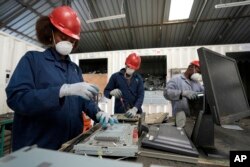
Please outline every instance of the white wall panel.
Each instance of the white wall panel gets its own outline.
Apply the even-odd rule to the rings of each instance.
[[[71,56],[72,61],[78,64],[80,59],[91,59],[108,58],[108,79],[115,72],[119,71],[125,64],[125,60],[128,55],[133,52],[137,53],[142,56],[153,55],[167,55],[167,68],[168,80],[170,77],[170,69],[175,68],[185,68],[188,66],[189,62],[195,59],[198,59],[197,50],[200,46],[195,46],[191,47],[185,47],[163,48],[155,48],[147,49],[129,50],[91,53],[73,54]],[[10,72],[11,75],[21,57],[29,50],[44,50],[37,46],[21,41],[1,32],[0,33],[0,50],[1,54],[0,59],[1,64],[0,69],[0,114],[8,112],[9,110],[6,104],[6,96],[5,92],[6,82],[6,73]],[[202,46],[225,55],[226,52],[250,51],[250,44],[236,44],[232,45],[218,45]],[[154,104],[147,104],[143,105],[144,112],[158,112],[162,111],[171,113],[171,107],[170,103],[164,105]],[[99,104],[102,109],[109,113],[113,113],[114,99],[104,103]]]
[[[18,62],[23,55],[29,50],[42,50],[42,48],[36,46],[19,40],[8,35],[4,33],[0,32],[0,63],[1,61],[0,70],[0,114],[6,113],[11,111],[8,107],[6,103],[6,96],[5,89],[7,85],[6,74],[8,73],[12,74]]]
[[[225,55],[226,51],[227,52],[250,51],[250,44],[234,44],[230,45],[218,45],[200,46],[184,47],[162,48],[141,49],[135,50],[125,50],[105,52],[90,53],[72,54],[72,60],[79,64],[79,59],[98,58],[108,58],[108,79],[114,73],[120,70],[124,66],[125,60],[128,55],[133,52],[137,53],[142,56],[163,55],[167,55],[167,80],[171,79],[170,78],[170,70],[173,68],[186,68],[193,59],[198,59],[197,49],[201,47],[205,47],[219,53]],[[154,104],[144,104],[143,107],[144,112],[150,112],[148,113],[155,112],[167,112],[171,114],[171,103],[168,103],[164,105]],[[105,112],[113,113],[113,104],[114,100],[110,100],[113,101],[104,105],[100,105]],[[109,112],[105,110],[108,108]],[[112,110],[112,112],[110,112],[110,107]],[[106,105],[112,105],[108,107]]]

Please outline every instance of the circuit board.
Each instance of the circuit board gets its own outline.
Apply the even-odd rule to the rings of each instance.
[[[81,142],[75,145],[73,149],[76,154],[106,156],[118,156],[135,157],[138,151],[138,146],[137,142],[138,138],[138,132],[137,127],[136,125],[124,124],[116,124],[112,126],[111,126],[107,129],[100,129],[98,130],[88,138]]]
[[[140,114],[136,114],[133,118],[129,118],[127,117],[123,114],[115,114],[114,117],[116,117],[119,122],[138,122],[140,118]]]

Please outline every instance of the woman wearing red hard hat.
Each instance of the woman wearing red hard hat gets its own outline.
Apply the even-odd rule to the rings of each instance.
[[[48,47],[44,52],[33,51],[29,51],[20,60],[14,72],[6,89],[7,99],[7,104],[14,112],[12,150],[14,151],[23,147],[36,144],[39,147],[57,150],[64,143],[80,134],[83,128],[82,111],[85,111],[88,116],[94,120],[101,123],[105,127],[108,123],[113,124],[117,121],[106,113],[101,111],[93,100],[94,96],[98,94],[98,88],[94,85],[87,83],[83,81],[81,69],[74,63],[70,59],[69,55],[76,46],[80,38],[81,24],[76,12],[68,6],[61,6],[54,9],[48,16],[44,16],[38,19],[36,23],[36,29],[38,40],[43,44]]]
[[[125,117],[126,116],[130,118],[133,118],[137,113],[140,114],[142,113],[142,109],[141,107],[143,102],[144,96],[144,89],[143,82],[142,78],[139,73],[135,72],[140,68],[141,60],[141,58],[135,53],[131,53],[126,59],[125,64],[125,68],[121,69],[120,71],[113,74],[110,79],[104,90],[104,93],[105,97],[110,98],[113,96],[115,97],[115,113],[125,113]]]

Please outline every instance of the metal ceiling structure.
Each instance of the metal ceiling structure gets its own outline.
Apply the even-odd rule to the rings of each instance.
[[[66,4],[71,6],[78,14],[81,20],[82,27],[81,34],[81,39],[78,48],[75,52],[90,52],[146,48],[187,46],[202,45],[230,44],[243,43],[250,43],[250,5],[216,9],[215,5],[222,3],[238,2],[243,0],[194,0],[189,20],[168,21],[170,5],[171,0],[0,0],[0,30],[28,42],[41,46],[38,42],[36,37],[35,26],[36,21],[40,16],[49,14],[54,7]],[[86,24],[86,21],[90,19],[115,15],[123,12],[127,16],[123,18]]]

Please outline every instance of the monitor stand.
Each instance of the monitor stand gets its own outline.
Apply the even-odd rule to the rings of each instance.
[[[214,126],[213,117],[210,111],[210,109],[208,105],[206,105],[205,110],[206,111],[202,110],[200,111],[196,120],[195,125],[192,132],[191,139],[195,146],[203,151],[206,155],[210,157],[222,158],[226,158],[229,156],[224,153],[223,153],[215,148],[214,141]]]

